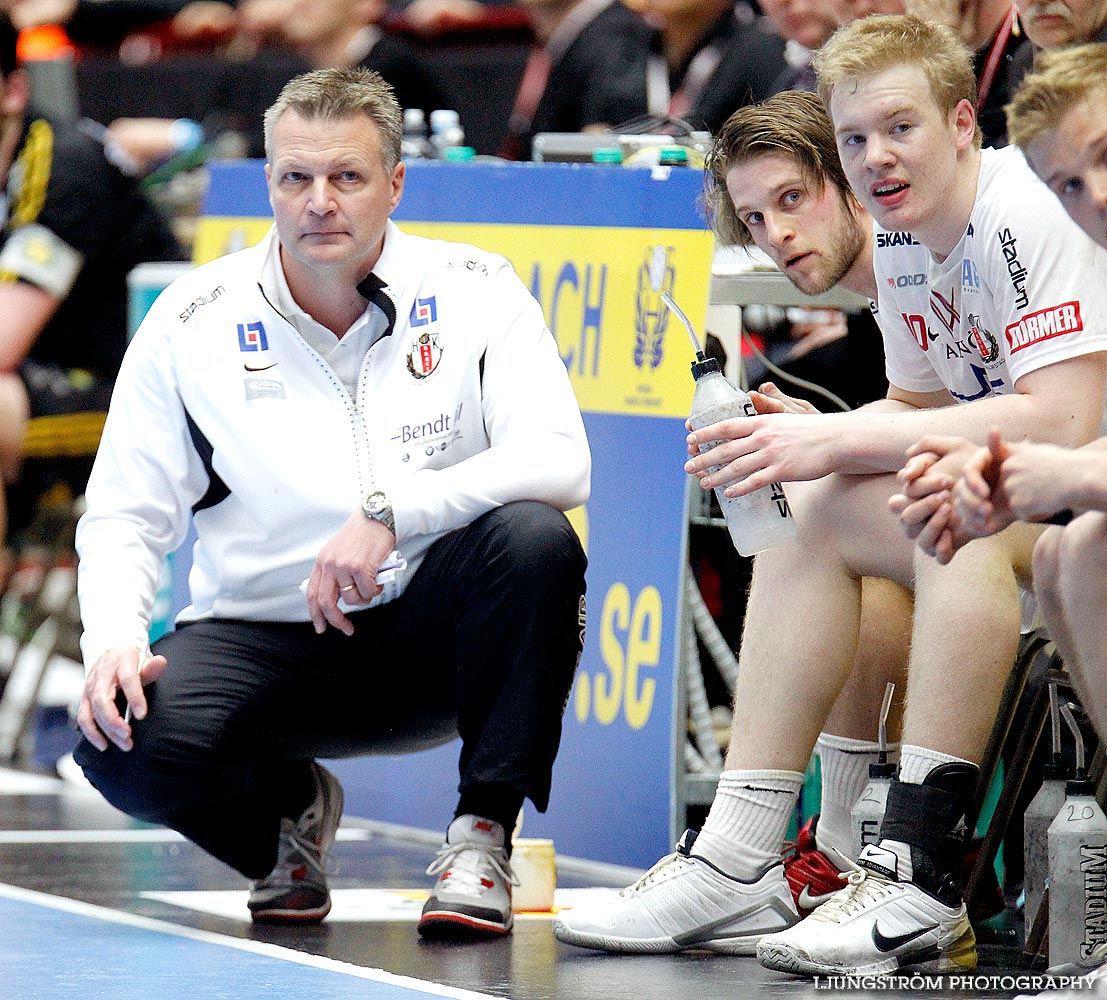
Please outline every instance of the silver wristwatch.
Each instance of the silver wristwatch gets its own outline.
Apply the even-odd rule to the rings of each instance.
[[[378,521],[391,531],[395,537],[395,522],[393,509],[385,494],[378,490],[367,494],[362,503],[362,511],[366,517]]]

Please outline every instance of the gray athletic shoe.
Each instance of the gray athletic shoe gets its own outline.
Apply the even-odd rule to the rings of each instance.
[[[342,788],[336,777],[316,762],[312,762],[316,785],[316,798],[297,820],[282,818],[277,864],[268,876],[252,883],[248,905],[254,923],[313,923],[321,921],[330,912],[331,904],[326,871],[329,852],[334,842],[341,818],[344,799]]]

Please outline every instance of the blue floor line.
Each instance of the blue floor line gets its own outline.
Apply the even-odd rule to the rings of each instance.
[[[5,1000],[202,1000],[276,1000],[320,997],[329,1000],[486,1000],[487,995],[396,976],[245,939],[227,937],[0,884],[0,962]]]

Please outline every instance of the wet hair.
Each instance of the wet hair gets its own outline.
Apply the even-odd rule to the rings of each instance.
[[[781,155],[794,159],[809,190],[821,193],[829,183],[836,189],[844,204],[851,209],[857,205],[840,162],[832,125],[818,97],[814,94],[797,91],[784,91],[756,104],[744,107],[732,114],[721,128],[705,161],[705,191],[703,199],[712,227],[722,245],[750,246],[753,240],[746,225],[738,217],[726,187],[726,176],[734,166],[764,155]]]
[[[291,110],[307,120],[331,121],[366,115],[376,124],[380,132],[382,162],[389,173],[401,159],[402,111],[391,86],[376,72],[359,67],[322,69],[297,76],[287,83],[264,116],[264,140],[267,159],[273,160],[273,132],[282,115]]]
[[[853,22],[839,29],[816,54],[813,61],[820,97],[829,111],[833,90],[844,81],[870,76],[904,65],[918,67],[928,80],[932,95],[943,115],[948,115],[964,99],[975,107],[977,99],[976,81],[972,54],[951,27],[909,14],[870,16]],[[981,134],[978,127],[975,144],[980,145]]]
[[[1069,111],[1093,94],[1107,99],[1107,44],[1091,44],[1039,53],[1036,58],[1033,72],[1025,77],[1005,110],[1010,141],[1023,149],[1043,134],[1054,130]]]

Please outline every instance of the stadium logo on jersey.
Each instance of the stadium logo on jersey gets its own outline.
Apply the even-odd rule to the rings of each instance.
[[[243,324],[237,324],[237,329],[240,348],[241,352],[258,352],[268,350],[268,343],[263,324],[259,321]]]
[[[1057,306],[1044,309],[1028,314],[1015,323],[1008,325],[1005,332],[1012,353],[1054,337],[1083,330],[1079,301],[1071,301]]]
[[[1009,228],[1004,228],[997,234],[1006,264],[1010,280],[1016,292],[1016,306],[1020,309],[1026,308],[1029,300],[1025,287],[1028,273],[1026,269],[1019,261],[1017,251],[1017,241]]]
[[[669,320],[669,311],[660,298],[662,292],[672,294],[675,281],[675,268],[671,262],[672,247],[664,248],[664,268],[658,269],[654,260],[655,252],[660,256],[660,247],[646,247],[644,258],[638,269],[635,309],[635,337],[633,361],[636,368],[657,369],[660,365],[663,357],[664,339]],[[651,270],[657,270],[661,277],[660,287],[654,289],[656,274],[651,276]]]
[[[997,338],[989,331],[980,325],[980,316],[969,313],[968,318],[970,339],[975,345],[984,363],[989,364],[997,359],[999,355],[999,346]]]
[[[413,304],[408,324],[412,327],[425,326],[437,320],[437,313],[435,296],[417,299]]]
[[[488,274],[488,268],[483,262],[470,259],[461,261],[449,261],[446,266],[451,269],[462,268],[487,276]]]
[[[434,372],[440,362],[442,354],[438,333],[423,332],[414,339],[407,360],[408,371],[417,379],[425,378]]]
[[[179,315],[179,319],[183,322],[187,322],[198,308],[216,301],[225,291],[224,287],[220,285],[215,287],[210,293],[196,297]]]
[[[919,245],[918,242],[911,233],[905,232],[878,232],[876,238],[878,248],[885,248],[910,245]]]
[[[899,275],[893,278],[890,275],[887,279],[890,288],[900,288],[921,286],[927,284],[927,273],[919,273]]]

